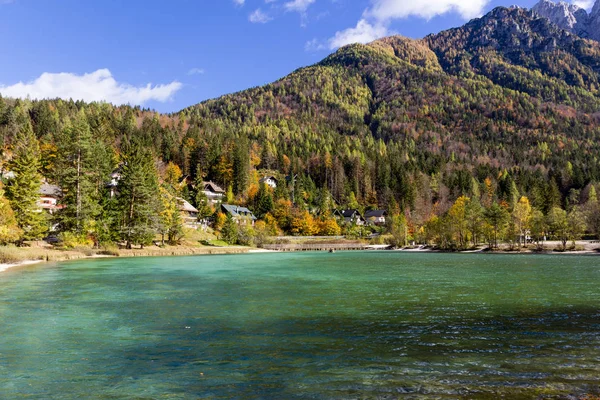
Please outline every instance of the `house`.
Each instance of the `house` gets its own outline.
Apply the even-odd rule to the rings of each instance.
[[[40,211],[46,211],[52,214],[57,210],[64,208],[64,206],[57,204],[62,197],[62,191],[60,187],[43,182],[40,187],[39,194],[39,199],[36,204],[40,207]]]
[[[231,216],[233,220],[237,222],[238,224],[245,225],[249,223],[253,225],[257,219],[251,211],[247,208],[234,205],[222,204],[221,207],[221,211],[227,215]]]
[[[386,224],[387,211],[385,210],[370,210],[365,212],[365,216],[364,217],[367,223],[367,224],[372,225],[381,226]]]
[[[270,188],[276,189],[278,184],[278,179],[277,179],[273,176],[266,176],[258,181],[261,184],[267,184],[265,185],[272,187]]]
[[[198,210],[189,203],[189,202],[182,198],[177,198],[177,206],[184,224],[184,226],[189,227],[196,227],[198,224]]]
[[[210,182],[203,182],[203,193],[207,196],[208,202],[214,204],[222,202],[226,192],[220,187],[213,182],[209,181]]]
[[[343,218],[344,222],[348,224],[353,224],[359,226],[365,225],[365,219],[361,215],[359,211],[355,209],[351,209],[347,210],[334,210],[334,216],[338,216],[339,218]]]
[[[106,187],[109,191],[111,199],[112,198],[116,196],[118,194],[117,189],[119,182],[120,181],[122,176],[121,173],[122,167],[119,167],[118,169],[113,172],[110,176],[111,180],[106,185]]]

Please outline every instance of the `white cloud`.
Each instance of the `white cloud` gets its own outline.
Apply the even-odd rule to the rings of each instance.
[[[315,3],[316,0],[294,0],[287,2],[283,5],[286,11],[290,11],[302,13],[305,13],[311,4]]]
[[[351,43],[366,43],[392,34],[388,27],[393,20],[405,18],[413,16],[425,19],[430,19],[436,16],[453,12],[458,14],[464,19],[470,19],[481,15],[490,0],[372,0],[372,7],[364,11],[363,16],[358,22],[356,27],[337,32],[329,41],[329,47],[333,49]],[[575,0],[582,2],[594,0]]]
[[[187,75],[201,75],[205,73],[205,70],[201,68],[191,68],[187,73]]]
[[[233,0],[234,3],[239,6],[243,6],[245,4],[245,0]]]
[[[577,6],[587,10],[590,10],[593,6],[595,2],[595,0],[574,0],[572,3]]]
[[[0,92],[3,96],[19,98],[29,97],[34,99],[57,98],[83,100],[88,102],[99,101],[104,101],[116,104],[128,104],[141,105],[152,100],[163,102],[170,100],[175,93],[182,88],[182,83],[175,81],[167,84],[138,86],[117,82],[108,69],[100,69],[94,72],[81,75],[70,73],[44,73],[34,80],[26,83],[21,82],[8,86],[0,86]]]
[[[337,32],[333,38],[329,39],[329,48],[334,49],[348,44],[357,43],[368,43],[379,38],[389,35],[390,33],[387,26],[378,23],[372,24],[365,19],[361,19],[354,28],[349,28],[345,30]]]
[[[268,14],[264,13],[261,9],[257,9],[249,15],[248,20],[253,23],[266,23],[272,20],[272,19]]]
[[[323,50],[327,49],[326,48],[326,46],[319,40],[315,38],[305,43],[305,51],[310,52],[315,52]]]
[[[383,21],[408,17],[413,16],[429,19],[433,17],[451,12],[455,12],[465,19],[469,19],[479,16],[483,13],[484,7],[488,4],[489,0],[429,0],[425,1],[413,0],[374,0],[373,7],[365,12],[365,16],[371,17],[379,21]]]

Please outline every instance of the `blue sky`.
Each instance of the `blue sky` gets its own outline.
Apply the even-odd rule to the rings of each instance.
[[[0,55],[0,94],[7,96],[73,96],[91,100],[102,99],[117,103],[135,103],[164,112],[173,112],[207,99],[274,81],[298,68],[318,62],[338,46],[350,41],[366,41],[376,37],[396,33],[415,38],[456,26],[499,5],[533,6],[535,0],[513,0],[509,2],[480,0],[171,0],[97,0],[0,0]]]

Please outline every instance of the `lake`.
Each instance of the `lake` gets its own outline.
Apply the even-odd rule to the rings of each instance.
[[[390,398],[495,399],[501,397],[513,399],[597,392],[600,388],[600,257],[578,256],[440,254],[387,252],[289,253],[187,257],[87,260],[8,271],[0,275],[0,399],[34,398],[89,399],[205,399],[250,398],[273,399],[311,398],[322,399]]]

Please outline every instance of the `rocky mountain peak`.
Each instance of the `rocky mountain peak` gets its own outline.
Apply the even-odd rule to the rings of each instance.
[[[596,1],[591,13],[575,5],[563,1],[557,2],[550,0],[542,0],[531,9],[538,16],[546,18],[563,29],[582,37],[600,41],[600,0]]]
[[[533,7],[532,11],[539,15],[547,18],[564,29],[573,30],[579,22],[576,13],[582,9],[575,5],[562,1],[558,3],[548,0],[542,0]]]

